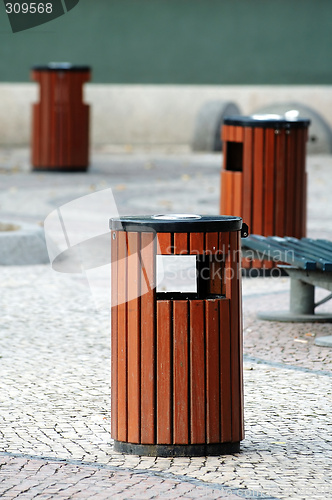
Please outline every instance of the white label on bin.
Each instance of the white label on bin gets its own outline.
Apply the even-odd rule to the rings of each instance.
[[[156,291],[159,292],[197,293],[197,282],[196,259],[196,255],[156,255],[156,266],[157,282]]]

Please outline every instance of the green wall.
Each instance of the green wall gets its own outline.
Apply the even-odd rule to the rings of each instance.
[[[0,5],[0,81],[28,81],[30,65],[58,61],[89,64],[93,67],[93,82],[99,83],[156,84],[332,84],[331,50],[332,46],[332,0],[80,0],[79,4],[68,13],[44,25],[13,34],[2,1]]]

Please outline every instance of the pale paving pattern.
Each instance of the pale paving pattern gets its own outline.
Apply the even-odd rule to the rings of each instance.
[[[170,473],[230,487],[252,490],[279,498],[328,498],[331,479],[332,442],[330,411],[332,401],[331,376],[249,362],[244,363],[246,438],[242,445],[241,453],[230,456],[198,458],[178,458],[172,459],[126,456],[113,452],[110,437],[110,336],[108,311],[94,309],[88,287],[80,280],[64,275],[57,275],[47,266],[30,266],[23,269],[19,267],[0,268],[0,287],[7,292],[1,294],[1,336],[0,340],[2,381],[0,389],[1,411],[1,439],[0,450],[7,453],[74,460],[140,471]]]

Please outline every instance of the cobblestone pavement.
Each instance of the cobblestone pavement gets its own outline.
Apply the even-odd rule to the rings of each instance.
[[[232,498],[331,499],[331,470],[332,448],[331,421],[332,388],[331,349],[313,345],[314,335],[332,335],[330,324],[288,324],[264,322],[255,318],[256,310],[287,308],[289,296],[288,278],[243,279],[245,418],[246,436],[239,453],[227,456],[184,458],[156,458],[122,455],[113,451],[110,436],[110,341],[109,312],[107,307],[96,308],[85,276],[54,273],[49,265],[0,267],[0,359],[1,373],[0,396],[0,496],[7,499],[92,498],[146,499],[151,498]],[[213,213],[218,212],[220,158],[216,155],[112,155],[102,151],[95,153],[93,165],[88,174],[36,174],[29,171],[26,151],[0,151],[0,208],[3,220],[41,222],[55,207],[95,190],[112,187],[120,213],[154,213],[162,211]],[[331,157],[311,157],[309,163],[308,233],[314,237],[332,238],[331,220],[332,206],[328,202],[331,189]],[[107,277],[99,283],[101,293],[107,289]],[[321,309],[332,310],[328,302]]]
[[[233,494],[233,489],[219,485],[211,486],[196,480],[190,480],[169,474],[162,473],[158,474],[143,470],[128,468],[121,468],[105,465],[84,463],[70,460],[62,461],[57,461],[53,459],[43,459],[30,456],[0,456],[0,462],[2,466],[0,472],[0,489],[2,498],[31,498],[50,499],[55,497],[88,499],[93,497],[100,499],[127,499],[178,498],[182,499],[205,498],[217,499],[219,498],[238,499],[239,495]],[[10,481],[6,480],[3,488],[1,488],[1,476],[11,477]]]

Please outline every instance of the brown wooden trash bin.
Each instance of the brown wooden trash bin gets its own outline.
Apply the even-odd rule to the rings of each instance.
[[[290,236],[301,238],[306,236],[306,202],[307,180],[305,166],[306,144],[310,120],[297,118],[292,120],[276,115],[255,115],[251,116],[243,116],[225,117],[222,128],[222,137],[224,154],[221,175],[221,191],[220,212],[242,217],[248,225],[251,233],[267,236]],[[243,267],[273,267],[273,262],[247,261],[243,259]]]
[[[243,413],[241,275],[239,263],[241,233],[246,236],[247,228],[240,217],[222,216],[211,217],[181,214],[111,219],[112,243],[111,253],[112,259],[112,395],[111,399],[112,435],[115,451],[148,456],[189,456],[216,455],[238,451],[244,435]]]
[[[82,103],[82,85],[90,79],[90,68],[86,66],[76,66],[66,63],[51,63],[44,66],[33,66],[32,71],[32,79],[40,83],[40,102],[33,104],[32,125],[32,162],[33,170],[52,171],[64,171],[71,172],[87,170],[89,161],[89,105]]]

